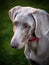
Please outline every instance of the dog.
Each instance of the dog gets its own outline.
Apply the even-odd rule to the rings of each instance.
[[[11,47],[15,48],[20,49],[24,47],[25,47],[24,53],[26,57],[30,63],[30,65],[49,65],[49,14],[44,10],[40,9],[27,6],[28,7],[16,6],[12,8],[11,8],[8,13],[9,13],[9,16],[14,26],[13,25],[13,30],[14,34],[12,38],[11,42],[10,46],[11,44]]]

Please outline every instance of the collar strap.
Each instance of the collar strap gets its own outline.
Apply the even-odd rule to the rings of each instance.
[[[35,37],[31,37],[28,41],[39,41],[39,38]]]

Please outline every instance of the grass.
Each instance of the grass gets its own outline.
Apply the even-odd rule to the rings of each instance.
[[[12,27],[13,25],[8,15],[8,13],[9,9],[13,7],[14,6],[18,5],[25,6],[30,6],[43,9],[47,11],[48,13],[49,11],[49,5],[47,4],[37,3],[39,2],[35,3],[37,2],[34,2],[34,0],[33,1],[31,0],[32,1],[28,0],[11,0],[13,1],[7,0],[3,1],[3,0],[0,2],[0,65],[29,65],[29,64],[25,57],[23,51],[24,53],[24,49],[19,49],[21,50],[11,48],[10,45],[10,41],[13,35]]]

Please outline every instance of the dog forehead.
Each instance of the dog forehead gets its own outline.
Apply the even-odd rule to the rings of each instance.
[[[26,12],[21,11],[23,12],[18,13],[15,18],[14,22],[19,21],[17,22],[21,21],[22,22],[27,16]]]
[[[15,12],[15,14],[14,21],[12,22],[21,21],[22,22],[26,17],[28,14],[28,12],[29,8],[23,7],[21,7],[23,8]]]
[[[27,23],[27,24],[32,26],[32,25],[34,21],[32,17],[28,15],[28,13],[24,11],[20,12],[22,13],[17,14],[17,16],[15,18],[14,22],[23,23]]]
[[[28,23],[29,20],[31,18],[27,16],[29,13],[33,13],[36,9],[31,7],[21,7],[21,6],[16,6],[14,7],[9,11],[9,15],[13,23],[15,22],[18,21],[18,22],[22,22],[23,24],[26,21]],[[33,23],[30,21],[30,23]],[[28,18],[27,17],[28,17]],[[32,20],[32,19],[31,19]]]
[[[32,12],[32,8],[28,7],[22,7],[20,10],[16,11],[14,15],[13,14],[13,18],[14,18],[12,22],[15,23],[13,22],[25,23],[26,23],[32,26],[32,25],[34,22],[32,17],[28,15]],[[33,9],[34,11],[34,8]],[[33,23],[32,24],[32,22],[33,22]]]

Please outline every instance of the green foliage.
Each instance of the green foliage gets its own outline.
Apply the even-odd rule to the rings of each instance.
[[[17,5],[28,6],[30,6],[38,8],[45,9],[48,13],[49,11],[49,5],[48,0],[0,0],[0,65],[26,65],[24,64],[29,65],[28,62],[25,57],[23,51],[24,53],[24,49],[19,49],[21,50],[11,48],[10,45],[10,41],[12,37],[13,33],[12,28],[13,25],[8,15],[8,13],[9,9]]]

